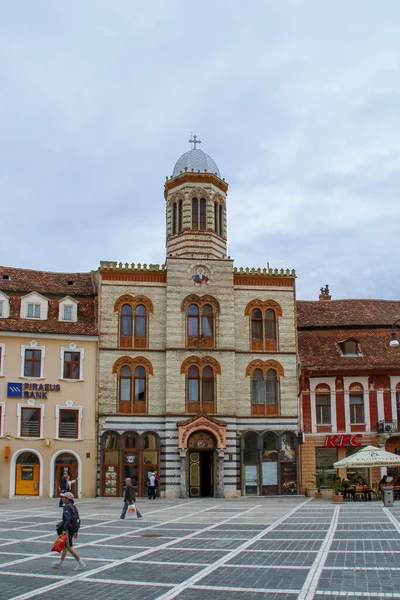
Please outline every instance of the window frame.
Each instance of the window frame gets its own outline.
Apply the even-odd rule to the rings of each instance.
[[[41,320],[41,304],[37,302],[27,302],[27,309],[26,318],[29,319],[36,319]],[[30,309],[31,306],[33,315],[29,315]],[[35,314],[36,310],[37,308],[38,310],[38,314]]]
[[[206,300],[204,303],[196,302],[191,302],[187,307],[185,312],[186,324],[186,348],[215,348],[216,311],[212,303]],[[190,334],[189,326],[193,319],[196,319],[197,323],[197,335]],[[204,326],[204,320],[206,320],[212,332],[211,336],[203,334]],[[190,307],[197,307],[197,314],[190,315]],[[211,307],[211,313],[207,314],[202,314],[205,307]]]
[[[362,357],[362,353],[360,349],[360,345],[357,339],[350,338],[339,342],[338,342],[340,350],[341,357]],[[347,352],[346,350],[346,346],[351,343],[355,345],[355,352]]]
[[[3,377],[4,375],[4,367],[6,352],[6,347],[5,343],[0,343],[0,377]]]
[[[350,425],[363,425],[366,423],[365,418],[365,401],[364,392],[359,391],[350,392],[349,397]],[[352,399],[361,397],[362,403],[352,403]],[[358,412],[362,412],[362,420],[357,419],[360,415],[359,416]],[[354,416],[355,420],[352,420]]]
[[[280,376],[276,368],[270,366],[265,370],[259,367],[254,368],[251,374],[250,381],[250,393],[251,415],[254,416],[276,416],[280,415],[281,395],[281,391]],[[255,398],[255,381],[259,384],[262,380],[263,386],[263,402],[254,402]],[[274,395],[275,402],[268,402],[269,391],[268,390],[268,382],[274,381]],[[253,375],[257,372],[262,372],[262,379],[258,376],[256,379]],[[275,376],[274,378],[268,377],[268,373],[274,370]],[[260,389],[262,387],[258,384],[257,399],[259,399]]]
[[[83,438],[81,437],[82,421],[82,406],[74,406],[72,403],[70,406],[66,404],[67,405],[56,405],[56,440],[75,441],[79,441]],[[65,411],[76,412],[76,425],[77,437],[65,437],[61,436],[61,428],[62,412]],[[66,402],[72,402],[71,400]]]
[[[84,348],[77,348],[76,344],[72,343],[67,347],[62,347],[60,350],[60,360],[61,364],[60,375],[59,379],[63,381],[74,382],[79,382],[84,381],[83,371],[84,367],[84,358],[85,352]],[[65,359],[65,353],[80,353],[79,378],[75,379],[68,378],[64,377]]]
[[[20,403],[17,407],[17,425],[18,437],[21,439],[32,439],[30,440],[44,439],[44,422],[45,406],[42,404],[39,405],[34,403],[30,404],[25,404]],[[40,409],[39,432],[39,436],[34,436],[34,437],[22,435],[23,417],[23,409]]]
[[[125,302],[118,311],[118,320],[119,324],[118,339],[118,347],[121,349],[148,349],[149,327],[149,315],[151,311],[147,305],[147,299],[145,300],[132,303],[133,302]],[[122,335],[122,318],[130,318],[130,325],[131,333],[128,335]],[[144,335],[137,335],[137,323],[142,319],[144,323]],[[123,309],[128,306],[132,312],[132,315],[123,314]],[[143,307],[145,312],[143,315],[136,313],[140,307]]]
[[[6,402],[0,402],[0,438],[3,437],[4,437],[4,428],[6,412]]]
[[[315,417],[317,426],[328,426],[332,425],[332,402],[331,393],[327,391],[315,392]],[[323,404],[318,404],[318,399],[322,398],[329,398],[329,403]],[[324,421],[324,413],[328,411],[324,410],[325,407],[329,409],[329,419]]]
[[[121,365],[117,374],[117,390],[118,414],[126,414],[133,415],[137,414],[144,415],[148,414],[148,393],[149,374],[144,364],[138,364],[133,367],[127,363]],[[121,400],[121,392],[122,388],[121,379],[129,381],[129,400]],[[136,386],[138,381],[144,381],[144,400],[136,400]],[[121,375],[121,372],[124,367],[130,368],[130,376]],[[129,410],[121,410],[122,405],[121,402],[127,404],[129,401]],[[136,371],[141,367],[144,371],[144,376],[139,376]]]
[[[38,346],[36,341],[32,341],[29,346],[27,345],[21,345],[21,373],[20,377],[24,379],[28,379],[32,380],[43,379],[44,377],[44,364],[46,353],[45,346]],[[40,373],[39,377],[31,376],[25,376],[25,350],[41,350],[41,358]]]
[[[199,198],[195,197],[192,197],[191,202],[191,229],[194,231],[208,231],[208,206],[207,199],[203,197]]]
[[[277,313],[275,309],[271,307],[267,307],[261,308],[256,306],[252,308],[250,315],[250,336],[251,352],[274,352],[279,351],[278,344],[278,326]],[[259,338],[254,336],[255,331],[254,326],[257,322],[257,328],[261,328],[261,337]],[[273,337],[268,336],[268,324],[272,323],[273,333]],[[270,311],[274,315],[274,319],[268,318],[267,320],[267,315]],[[258,312],[262,315],[259,317],[253,315]]]
[[[10,299],[8,295],[1,291],[0,292],[0,302],[2,306],[2,314],[0,315],[0,319],[4,319],[9,318],[10,314]]]
[[[195,414],[200,411],[202,411],[208,414],[216,414],[217,409],[216,374],[215,368],[211,365],[206,365],[192,364],[188,369],[188,371],[185,377],[186,381],[185,385],[186,389],[186,410],[188,414]],[[197,381],[197,393],[198,401],[190,400],[190,388],[189,381]],[[211,382],[211,394],[212,400],[205,400],[205,395],[206,387],[203,383]],[[212,370],[212,377],[204,376],[204,371],[208,368]],[[195,377],[190,374],[192,368],[197,368],[198,377]]]

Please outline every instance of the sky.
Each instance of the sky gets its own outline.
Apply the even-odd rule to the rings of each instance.
[[[52,271],[86,271],[98,268],[100,260],[162,264],[165,260],[165,216],[164,183],[181,154],[190,149],[189,138],[193,131],[202,141],[200,148],[212,156],[228,184],[228,253],[239,267],[295,268],[298,299],[317,299],[320,287],[328,283],[333,298],[399,298],[398,250],[400,162],[400,38],[398,33],[400,2],[389,0],[382,4],[372,0],[324,2],[317,0],[255,0],[246,3],[232,0],[168,1],[40,0],[0,0],[0,265]]]

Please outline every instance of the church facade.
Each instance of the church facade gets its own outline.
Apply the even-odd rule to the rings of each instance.
[[[199,149],[194,137],[194,148],[182,155],[165,184],[166,222],[166,260],[164,265],[128,264],[102,261],[97,274],[99,301],[98,434],[98,493],[102,496],[121,496],[125,477],[131,476],[139,495],[147,495],[148,472],[158,470],[160,477],[160,495],[167,497],[184,497],[295,494],[299,492],[298,469],[298,384],[296,351],[295,272],[284,270],[236,268],[227,253],[227,185],[212,158]]]

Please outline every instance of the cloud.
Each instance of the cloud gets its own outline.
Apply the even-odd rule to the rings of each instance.
[[[191,130],[203,140],[202,148],[214,158],[229,184],[228,207],[229,251],[239,266],[264,266],[296,268],[299,298],[316,298],[321,284],[330,283],[334,297],[399,297],[396,273],[400,141],[398,103],[400,91],[398,21],[400,6],[391,0],[384,11],[371,0],[361,6],[340,1],[328,6],[316,0],[255,3],[250,8],[232,2],[204,0],[201,7],[178,0],[156,1],[146,4],[122,0],[114,6],[103,0],[63,4],[38,1],[28,5],[17,0],[3,8],[0,29],[0,193],[2,228],[0,243],[1,262],[9,265],[52,270],[85,270],[96,268],[101,260],[162,263],[165,259],[165,206],[163,184],[180,155],[187,150]]]

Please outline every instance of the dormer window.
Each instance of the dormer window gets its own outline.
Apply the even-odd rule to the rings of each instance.
[[[69,296],[66,296],[59,301],[59,315],[58,317],[59,321],[74,322],[78,321],[77,314],[78,302],[73,298]]]
[[[28,303],[27,306],[27,318],[31,318],[40,319],[40,304],[32,303]]]
[[[0,292],[0,319],[3,318],[8,318],[10,314],[10,301],[8,296],[2,292]]]
[[[4,315],[4,301],[2,300],[0,300],[0,317],[1,319]]]
[[[350,339],[339,342],[339,347],[341,352],[341,356],[351,357],[355,357],[362,356],[359,346],[359,344],[357,340],[353,339]]]
[[[32,292],[21,298],[21,302],[20,317],[23,319],[35,319],[46,320],[48,317],[48,299],[40,294],[36,292]]]

